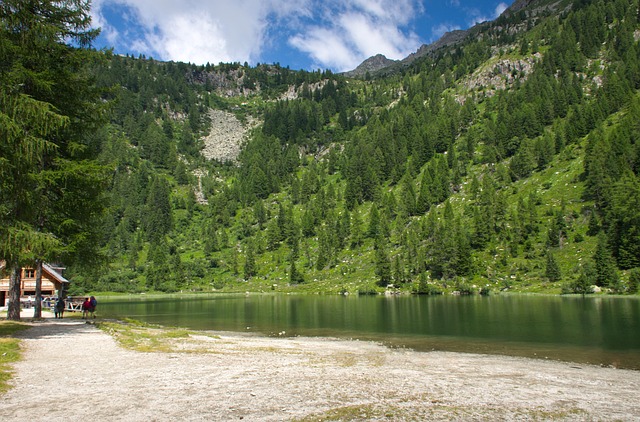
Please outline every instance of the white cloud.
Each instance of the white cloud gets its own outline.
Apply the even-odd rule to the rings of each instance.
[[[188,61],[196,63],[212,63],[251,60],[259,57],[266,20],[269,10],[266,2],[259,0],[240,0],[232,2],[224,0],[212,0],[205,2],[194,0],[111,0],[94,1],[94,17],[104,28],[103,7],[118,5],[128,7],[135,16],[126,18],[141,27],[141,32],[137,39],[119,37],[119,41],[128,43],[128,47],[164,60]]]
[[[508,7],[509,6],[505,3],[501,3],[495,8],[494,18],[498,18]]]
[[[432,28],[432,32],[434,39],[438,39],[443,35],[448,32],[461,29],[461,27],[457,25],[447,24],[448,23],[443,23]]]
[[[404,32],[400,29],[413,19],[417,13],[422,12],[421,4],[408,0],[353,0],[345,2],[329,2],[327,8],[323,9],[322,25],[315,24],[305,33],[298,33],[289,39],[290,45],[312,56],[319,65],[329,66],[340,71],[352,69],[368,57],[381,53],[392,59],[400,59],[417,49],[421,43],[419,37],[409,29]],[[318,17],[314,16],[317,22]]]
[[[311,29],[304,36],[300,34],[294,36],[289,39],[290,45],[310,55],[314,61],[314,67],[326,67],[338,69],[355,68],[359,63],[350,49],[339,35],[325,28],[316,27]]]
[[[99,25],[110,43],[119,45],[131,52],[140,53],[163,60],[186,61],[200,64],[239,61],[260,62],[265,49],[276,43],[275,37],[286,37],[289,45],[312,57],[317,66],[345,70],[352,68],[371,55],[382,53],[391,58],[400,58],[415,50],[421,43],[418,36],[407,26],[423,11],[421,0],[164,0],[93,0],[93,21]],[[105,19],[106,9],[112,12],[118,8],[124,25],[112,24]]]
[[[466,8],[469,26],[471,26],[498,18],[508,7],[507,3],[501,2],[495,8],[492,15],[488,16],[484,14],[479,10],[475,8]]]

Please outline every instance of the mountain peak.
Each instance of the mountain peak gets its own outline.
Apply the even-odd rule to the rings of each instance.
[[[353,77],[364,76],[368,72],[374,72],[387,67],[391,65],[396,63],[397,61],[389,59],[383,54],[378,54],[371,57],[362,62],[357,68],[351,71],[345,72],[344,75],[348,77]]]

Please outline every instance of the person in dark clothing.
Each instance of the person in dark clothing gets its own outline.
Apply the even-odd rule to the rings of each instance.
[[[90,312],[92,317],[95,318],[96,318],[95,312],[96,310],[97,305],[97,301],[95,297],[91,295],[90,300],[90,305],[89,312]]]
[[[54,308],[54,317],[57,319],[62,319],[63,317],[65,307],[65,303],[64,299],[65,298],[59,297],[55,303]]]

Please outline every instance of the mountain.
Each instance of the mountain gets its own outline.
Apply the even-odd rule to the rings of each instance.
[[[466,30],[456,30],[444,33],[437,41],[430,44],[424,44],[414,53],[399,61],[388,60],[382,55],[378,54],[367,59],[355,69],[344,73],[346,77],[363,77],[366,73],[373,74],[382,71],[389,71],[398,66],[406,66],[410,64],[415,60],[425,56],[433,54],[441,49],[455,46],[461,43],[468,37],[476,37],[492,25],[492,22],[482,22]],[[552,13],[558,10],[563,2],[559,0],[555,1],[545,0],[518,0],[509,6],[493,24],[500,25],[500,18],[504,18],[512,16],[520,12],[528,13],[529,17],[533,18],[543,13]]]
[[[344,76],[353,78],[356,77],[364,77],[367,73],[371,73],[391,66],[397,62],[389,59],[385,56],[381,54],[378,54],[367,59],[363,62],[355,69],[351,71],[344,72]]]
[[[92,144],[101,149],[101,162],[114,168],[100,245],[107,265],[91,274],[69,267],[76,291],[268,291],[350,293],[412,292],[425,294],[511,291],[636,293],[640,274],[640,178],[640,61],[638,0],[517,1],[497,20],[449,35],[398,63],[376,56],[360,68],[371,78],[353,78],[326,72],[297,72],[279,66],[227,64],[204,66],[102,54],[92,69],[98,86],[111,87],[104,99],[112,104],[109,125],[96,133]]]
[[[454,46],[462,41],[474,31],[471,29],[469,30],[455,30],[446,33],[434,43],[428,44],[424,44],[415,52],[403,59],[398,61],[387,59],[384,55],[380,54],[371,57],[367,59],[352,71],[343,72],[343,76],[354,78],[359,77],[363,77],[367,74],[376,74],[395,69],[399,67],[404,67],[410,64],[415,60],[433,53],[442,48]]]

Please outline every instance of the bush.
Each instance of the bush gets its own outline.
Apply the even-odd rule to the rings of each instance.
[[[630,271],[629,278],[629,280],[627,288],[627,293],[632,294],[637,294],[639,285],[640,285],[640,268],[635,268]]]
[[[592,294],[593,290],[592,285],[585,281],[582,273],[579,277],[572,281],[562,285],[561,292],[563,294]]]
[[[456,280],[455,286],[455,290],[459,292],[461,296],[462,295],[471,295],[474,293],[473,289],[470,284],[469,284],[464,281],[460,280]]]
[[[443,294],[443,290],[437,285],[429,284],[427,276],[423,273],[420,278],[417,288],[413,289],[415,294],[424,295],[439,295]]]
[[[417,289],[415,291],[416,294],[423,295],[441,295],[444,293],[442,289],[438,286],[437,285],[427,284],[423,286],[419,284]]]
[[[359,295],[377,295],[378,293],[376,289],[374,287],[370,286],[362,286],[358,288],[357,293]]]

